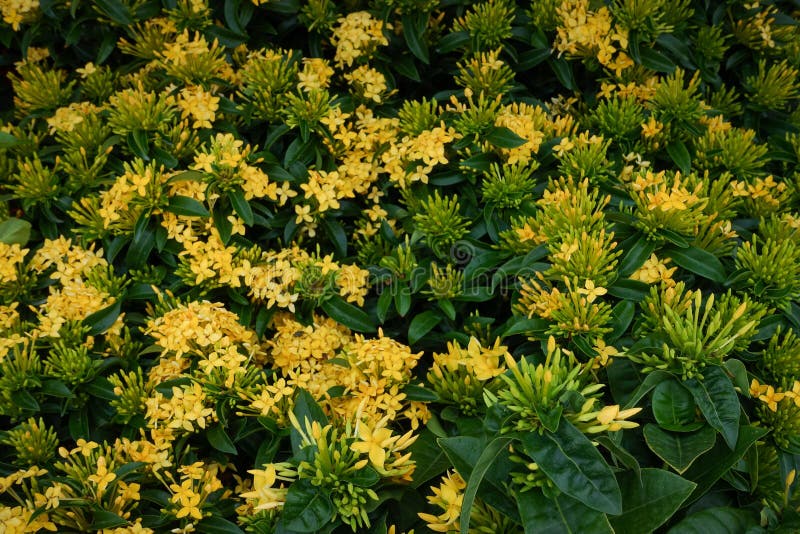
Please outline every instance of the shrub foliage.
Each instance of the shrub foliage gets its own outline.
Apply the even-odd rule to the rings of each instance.
[[[0,0],[0,354],[0,523],[4,532],[398,533],[635,532],[787,532],[800,530],[796,473],[800,458],[800,16],[797,1],[675,0],[348,0],[102,0]]]

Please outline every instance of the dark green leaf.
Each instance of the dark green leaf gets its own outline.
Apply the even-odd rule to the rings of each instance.
[[[56,397],[69,398],[74,396],[71,390],[60,380],[51,379],[43,381],[41,389],[42,393],[47,395]]]
[[[631,300],[635,302],[639,302],[648,296],[650,291],[650,286],[643,282],[637,280],[625,279],[620,279],[607,288],[608,294],[622,299]]]
[[[319,531],[331,521],[335,512],[334,506],[324,489],[315,486],[307,479],[300,479],[292,484],[289,488],[281,516],[287,530],[302,533]]]
[[[726,507],[716,507],[702,510],[687,517],[670,529],[667,534],[743,534],[752,533],[751,528],[759,526],[756,514],[749,510]]]
[[[149,150],[150,152],[149,144],[149,140],[145,131],[138,129],[131,132],[127,135],[127,144],[130,151],[136,156],[145,161],[149,161],[150,159]]]
[[[420,386],[412,384],[405,385],[402,390],[407,400],[413,401],[436,402],[440,400],[438,394],[433,390]]]
[[[122,299],[117,299],[114,303],[90,315],[84,319],[83,323],[90,328],[89,335],[98,335],[103,333],[106,331],[115,323],[121,312]]]
[[[408,450],[416,464],[416,468],[413,474],[413,481],[410,486],[417,489],[434,477],[444,472],[451,464],[444,452],[436,443],[437,436],[428,428],[424,428],[420,433],[416,441],[410,446]]]
[[[94,512],[93,517],[94,519],[91,526],[93,530],[111,529],[123,526],[128,524],[127,520],[112,512],[104,510],[99,510]]]
[[[719,283],[723,283],[726,278],[725,270],[718,258],[711,253],[696,247],[691,247],[687,248],[677,248],[665,249],[666,255],[670,257],[677,265],[695,274]]]
[[[610,521],[616,534],[643,534],[652,532],[668,520],[680,507],[697,485],[665,470],[647,468],[641,471],[641,482],[633,473],[627,472],[618,474],[618,479],[623,498],[623,513],[619,516],[611,517]]]
[[[703,380],[694,378],[684,382],[685,387],[690,391],[701,411],[710,425],[722,434],[726,442],[731,449],[735,448],[738,435],[740,413],[741,409],[740,402],[731,382],[726,373],[718,366],[707,366],[703,372]]]
[[[26,390],[18,390],[11,393],[11,399],[14,405],[25,410],[30,411],[38,412],[40,408],[39,404],[33,395]]]
[[[128,6],[119,0],[97,0],[93,3],[97,9],[113,21],[121,25],[126,26],[131,24],[134,22],[132,15]]]
[[[399,315],[403,317],[407,314],[411,307],[411,295],[408,287],[402,286],[404,287],[399,287],[394,295],[395,308]]]
[[[571,91],[575,91],[578,89],[572,69],[571,64],[563,58],[552,57],[546,61],[550,65],[558,80],[565,88]]]
[[[674,71],[676,67],[674,62],[659,52],[651,48],[646,47],[640,49],[641,64],[646,67],[657,72],[670,73]]]
[[[16,218],[10,218],[0,223],[0,242],[11,245],[16,244],[23,246],[27,243],[30,237],[31,225],[28,221]]]
[[[500,126],[498,127],[493,127],[485,137],[485,140],[500,148],[512,149],[521,146],[527,142],[527,140],[521,137],[507,127]]]
[[[584,503],[597,511],[618,515],[622,509],[620,490],[611,470],[602,456],[587,437],[566,420],[562,420],[556,432],[531,433],[525,434],[521,438],[525,451],[538,464],[540,468],[561,491]]]
[[[327,235],[337,254],[342,257],[347,256],[347,251],[348,247],[347,240],[347,235],[341,224],[335,220],[324,219],[322,223]],[[340,271],[339,276],[343,276]]]
[[[750,383],[745,365],[739,359],[727,359],[724,363],[725,370],[731,375],[735,387],[739,388],[738,393],[746,397],[750,397],[749,387]]]
[[[654,388],[663,381],[672,378],[672,375],[664,371],[658,370],[647,374],[645,378],[632,394],[625,404],[626,409],[632,408],[638,405],[639,401]]]
[[[461,530],[461,534],[469,534],[469,529],[470,515],[472,511],[472,506],[477,495],[478,489],[484,477],[500,452],[511,442],[511,438],[497,437],[488,443],[481,453],[470,474],[467,480],[467,485],[464,493],[460,518]]]
[[[622,336],[626,332],[634,317],[636,310],[636,304],[630,300],[622,300],[613,307],[612,314],[612,320],[610,325],[613,329],[606,341],[610,343]]]
[[[19,143],[19,140],[11,134],[4,132],[0,132],[0,149],[5,149],[10,148],[14,146]]]
[[[647,444],[652,451],[679,473],[684,473],[695,460],[714,446],[716,438],[716,434],[712,428],[705,426],[698,430],[690,433],[676,433],[663,430],[655,424],[646,424],[643,433]]]
[[[178,215],[188,216],[207,217],[211,215],[202,203],[190,197],[178,195],[170,197],[168,206],[165,210]]]
[[[408,334],[408,342],[413,345],[421,339],[432,329],[441,322],[442,318],[438,313],[429,310],[415,316],[409,325]]]
[[[675,379],[662,381],[655,387],[652,398],[652,408],[655,419],[663,429],[673,431],[686,431],[688,425],[693,425],[688,430],[696,430],[702,423],[697,424],[695,417],[696,406],[692,394]]]
[[[412,10],[403,14],[401,19],[402,21],[403,34],[410,51],[425,64],[429,64],[429,57],[428,48],[424,36],[429,19],[429,15],[426,11]]]
[[[215,516],[205,518],[195,525],[196,531],[205,534],[246,534],[237,525],[223,518]]]
[[[605,514],[592,509],[567,495],[561,494],[552,499],[545,497],[540,489],[536,488],[532,490],[515,492],[517,504],[525,534],[610,534],[614,532]]]
[[[366,313],[360,309],[346,302],[341,298],[337,296],[333,296],[321,303],[321,308],[333,319],[353,330],[360,332],[376,332],[376,327]]]
[[[105,376],[99,376],[86,385],[82,388],[88,393],[94,397],[108,401],[115,400],[118,398],[114,391],[114,386]]]
[[[682,173],[689,174],[691,170],[691,158],[685,144],[681,141],[674,141],[666,146],[666,150],[674,162],[680,169]]]
[[[254,219],[253,212],[247,200],[245,200],[244,195],[241,191],[236,190],[229,192],[228,197],[235,211],[243,220],[247,226],[252,226]]]
[[[656,248],[656,242],[648,239],[643,235],[639,235],[627,250],[620,262],[619,269],[619,275],[626,278],[643,265],[645,261],[649,258]]]
[[[617,461],[625,467],[632,470],[637,479],[641,479],[641,468],[637,459],[629,452],[609,436],[600,435],[593,439],[595,441],[608,450]]]
[[[221,425],[215,425],[206,430],[206,435],[209,442],[215,449],[225,453],[235,455],[237,454],[237,450],[233,442]]]
[[[726,443],[719,440],[709,452],[704,455],[684,473],[684,477],[695,482],[699,485],[690,497],[689,502],[696,500],[706,493],[711,487],[718,480],[733,466],[742,458],[755,441],[767,433],[766,429],[750,426],[742,426],[739,430],[739,435],[735,449],[731,450]]]

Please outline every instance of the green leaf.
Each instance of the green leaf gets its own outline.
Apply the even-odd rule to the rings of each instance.
[[[282,512],[281,517],[285,528],[291,531],[303,533],[310,532],[318,532],[333,519],[335,512],[334,506],[324,489],[312,485],[309,479],[299,479],[290,486]]]
[[[4,132],[0,132],[0,149],[5,149],[10,148],[14,146],[19,143],[19,140],[11,134]]]
[[[399,315],[403,317],[407,314],[411,307],[411,295],[408,287],[399,287],[394,295],[394,299],[395,307]]]
[[[643,433],[646,443],[651,450],[679,473],[684,473],[695,460],[714,446],[716,438],[716,434],[712,428],[705,426],[695,432],[687,433],[674,433],[663,430],[655,424],[646,424]]]
[[[521,439],[525,451],[560,490],[598,511],[618,515],[622,509],[620,490],[611,470],[603,457],[587,437],[566,420],[562,420],[556,432],[530,433],[523,435]]]
[[[309,423],[317,422],[323,427],[328,423],[328,419],[324,412],[311,394],[304,389],[300,389],[296,396],[293,411],[295,417],[305,432],[306,420]],[[301,450],[301,436],[293,426],[289,434],[293,452],[296,454]]]
[[[22,219],[14,218],[10,218],[0,223],[0,242],[11,245],[16,244],[23,246],[27,243],[30,237],[31,229],[31,223]]]
[[[112,529],[123,526],[128,524],[127,520],[112,512],[104,510],[99,510],[94,512],[93,517],[93,521],[91,527],[94,530]]]
[[[403,14],[401,19],[402,21],[403,34],[410,51],[425,64],[429,64],[429,54],[427,45],[424,39],[424,34],[428,24],[429,14],[423,11],[413,10]]]
[[[96,8],[113,21],[121,25],[127,26],[134,22],[129,7],[119,0],[96,0],[94,4]]]
[[[39,404],[33,395],[26,390],[22,389],[23,390],[18,390],[11,393],[11,400],[14,405],[28,411],[38,412],[40,408]]]
[[[711,280],[718,283],[723,283],[726,278],[724,267],[716,256],[711,253],[696,247],[690,247],[688,248],[674,248],[664,249],[665,254],[669,257],[680,267],[700,276]]]
[[[671,143],[666,146],[666,150],[673,161],[680,169],[682,173],[689,174],[691,170],[691,157],[685,145],[682,141],[678,140]]]
[[[552,57],[546,61],[550,65],[558,80],[565,88],[571,91],[575,91],[578,89],[572,69],[571,64],[563,58]]]
[[[431,389],[412,384],[408,384],[403,387],[402,391],[405,395],[405,399],[412,401],[435,402],[439,401],[440,399],[437,393]]]
[[[619,279],[607,289],[609,295],[619,298],[639,302],[648,296],[650,291],[650,286],[643,282],[637,280],[625,279]]]
[[[726,442],[731,449],[735,448],[738,435],[741,406],[738,397],[728,376],[719,366],[707,366],[703,372],[703,380],[693,378],[684,382],[684,386],[690,391],[701,411],[710,425],[722,434]]]
[[[146,132],[142,130],[138,129],[131,132],[127,135],[127,144],[130,151],[137,157],[145,161],[149,161],[151,159],[149,153],[150,150],[149,145],[149,140]]]
[[[736,448],[732,451],[725,443],[718,440],[712,449],[701,457],[699,461],[694,463],[684,474],[685,478],[696,482],[698,486],[690,497],[689,502],[692,502],[705,494],[711,487],[718,480],[745,455],[747,451],[756,441],[767,433],[767,429],[749,426],[740,427]]]
[[[621,445],[617,444],[615,440],[608,436],[601,435],[594,438],[596,442],[608,450],[617,461],[632,471],[639,481],[641,478],[641,468],[637,459],[624,448]]]
[[[228,197],[235,211],[244,221],[247,226],[252,226],[254,222],[254,217],[252,209],[241,191],[236,190],[229,192]]]
[[[738,393],[749,398],[750,394],[749,387],[750,383],[745,365],[740,360],[731,358],[724,361],[724,366],[727,372],[733,377],[732,379],[735,387],[739,388]]]
[[[517,491],[515,495],[525,534],[539,534],[546,533],[558,534],[562,533],[571,534],[610,534],[614,532],[605,514],[592,509],[580,502],[566,495],[561,494],[552,499],[544,496],[541,490],[537,488],[529,491]]]
[[[428,428],[424,428],[419,434],[417,439],[408,449],[416,465],[413,475],[413,480],[410,486],[415,489],[424,485],[428,481],[442,473],[452,465],[441,448],[436,443],[437,436]]]
[[[610,324],[613,330],[609,335],[607,339],[610,342],[619,338],[625,333],[633,320],[637,308],[635,303],[630,300],[622,300],[613,307],[612,314],[612,320]]]
[[[675,513],[697,485],[677,475],[661,469],[646,468],[641,471],[641,483],[633,472],[624,472],[617,475],[623,499],[623,510],[621,515],[609,518],[616,534],[642,534],[652,532],[664,523]]]
[[[662,381],[654,390],[652,398],[652,408],[654,416],[661,428],[673,431],[695,430],[704,424],[695,420],[696,406],[692,394],[675,379]],[[688,424],[692,426],[687,429]]]
[[[656,249],[656,242],[648,239],[643,235],[639,235],[638,237],[628,249],[622,258],[619,265],[619,277],[627,277],[640,268]]]
[[[229,454],[236,455],[238,452],[233,442],[221,425],[214,425],[207,430],[206,435],[207,438],[212,447],[217,450]]]
[[[461,530],[461,534],[469,534],[469,527],[470,515],[472,511],[472,506],[477,495],[478,489],[484,477],[500,452],[512,441],[511,438],[501,437],[497,437],[488,443],[481,453],[467,481],[467,485],[464,493],[460,518]]]
[[[760,526],[756,516],[751,510],[738,509],[727,507],[716,507],[702,510],[685,518],[669,530],[667,534],[745,534],[751,532],[751,528]]]
[[[347,240],[347,235],[341,224],[335,220],[323,219],[322,224],[331,243],[334,247],[337,254],[342,257],[347,256],[347,251],[348,247]]]
[[[664,371],[656,370],[646,375],[646,376],[639,386],[635,389],[630,397],[625,404],[626,409],[632,408],[638,405],[639,401],[648,393],[659,384],[664,381],[672,378],[672,375]]]
[[[486,439],[470,436],[458,436],[447,438],[438,438],[437,442],[448,458],[453,466],[464,479],[468,479],[477,463],[482,452],[485,448]],[[483,483],[487,488],[481,488],[480,495],[482,500],[511,518],[518,514],[514,502],[510,501],[507,493],[505,480],[507,475],[499,468],[501,462],[498,457],[496,465],[497,469],[490,470],[485,476]],[[480,421],[476,425],[480,427]]]
[[[442,318],[438,313],[429,310],[419,314],[414,317],[409,326],[408,333],[408,338],[409,344],[414,344],[421,339],[432,329],[441,322]]]
[[[658,72],[671,73],[675,70],[676,66],[674,62],[659,52],[651,48],[642,48],[640,51],[641,64],[647,68]]]
[[[50,379],[52,380],[46,380],[42,382],[41,391],[45,394],[51,396],[65,398],[69,398],[74,396],[71,390],[60,380]]]
[[[500,126],[501,127],[493,127],[485,137],[485,140],[497,147],[501,148],[510,149],[521,146],[527,142],[527,140],[521,137],[511,130],[509,128]]]
[[[179,195],[177,195],[169,198],[169,203],[166,210],[177,215],[188,216],[207,217],[211,215],[202,203],[190,197]]]
[[[321,309],[332,318],[352,330],[360,332],[376,332],[376,327],[366,313],[360,309],[346,302],[340,297],[335,295],[321,303]]]
[[[99,335],[106,331],[115,323],[121,312],[122,299],[118,298],[114,303],[90,315],[83,320],[83,324],[90,327],[89,335]]]
[[[237,525],[223,518],[215,516],[205,518],[195,525],[196,531],[206,534],[246,534]]]

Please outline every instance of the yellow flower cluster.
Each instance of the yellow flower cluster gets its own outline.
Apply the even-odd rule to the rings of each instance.
[[[38,12],[40,4],[39,0],[2,0],[0,3],[0,11],[4,22],[11,25],[14,31],[19,31],[21,24],[30,22],[35,17]]]
[[[15,282],[18,278],[19,270],[23,262],[26,255],[30,250],[24,249],[18,244],[10,244],[0,242],[0,269],[0,284],[5,284]]]
[[[340,24],[334,30],[330,43],[336,47],[334,60],[339,67],[350,66],[360,58],[369,58],[374,53],[378,46],[388,46],[388,41],[383,33],[383,29],[390,30],[391,25],[375,19],[366,11],[352,12],[336,21]]]
[[[628,44],[628,35],[626,30],[615,27],[610,11],[607,7],[601,7],[595,11],[589,9],[589,0],[564,0],[558,8],[557,12],[561,22],[557,29],[556,50],[576,57],[596,59],[601,65],[614,72],[617,77],[622,71],[634,65],[633,60],[624,52]]]

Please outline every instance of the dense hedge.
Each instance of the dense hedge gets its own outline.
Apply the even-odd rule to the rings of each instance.
[[[491,533],[798,532],[797,472],[800,457],[800,3],[796,1],[644,0],[377,0],[367,1],[0,0],[0,293],[0,529],[4,532],[454,532]]]

